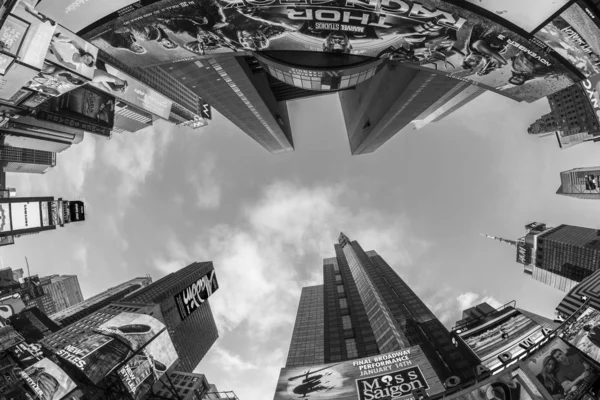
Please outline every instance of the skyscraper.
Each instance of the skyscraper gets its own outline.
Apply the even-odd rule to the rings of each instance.
[[[35,173],[42,174],[48,171],[56,165],[56,153],[46,151],[0,145],[0,166],[5,172],[28,173]],[[3,142],[2,137],[0,137],[0,143]]]
[[[40,278],[41,284],[45,294],[49,294],[54,304],[54,312],[58,312],[83,301],[83,298],[79,284],[78,279],[76,275],[55,275],[51,276]]]
[[[587,167],[583,168],[576,168],[566,171],[560,173],[561,184],[556,193],[562,195],[568,196],[581,199],[587,199],[600,200],[600,167]]]
[[[443,95],[428,109],[414,120],[415,128],[419,129],[432,122],[438,122],[445,118],[462,107],[486,92],[486,90],[478,86],[468,84],[464,81],[462,85],[456,85],[455,90],[448,91],[445,95]]]
[[[421,300],[375,250],[365,252],[359,244],[341,233],[339,237],[339,244],[335,245],[336,257],[325,259],[323,263],[324,284],[303,289],[287,360],[286,367],[331,363],[376,355],[414,346],[419,346],[442,381],[452,376],[457,376],[464,380],[474,377],[476,364],[473,356],[460,351],[454,346],[449,332]]]
[[[78,303],[70,306],[55,313],[49,315],[50,319],[59,324],[65,327],[97,311],[113,302],[121,300],[126,296],[140,289],[149,285],[152,281],[151,277],[138,277],[125,282],[102,292]]]
[[[185,372],[192,372],[218,337],[218,330],[207,298],[214,291],[219,289],[212,262],[196,262],[170,274],[124,298],[121,302],[136,304],[158,304],[176,350],[180,357],[180,362],[177,368]],[[192,304],[185,304],[184,295]],[[197,300],[198,296],[203,301]]]
[[[534,222],[525,226],[527,234],[515,241],[488,236],[487,237],[507,243],[516,247],[517,262],[524,265],[524,273],[529,274],[532,278],[562,291],[569,291],[581,281],[596,271],[600,269],[600,237],[597,229],[566,225],[560,225],[556,227],[548,227],[543,223]]]

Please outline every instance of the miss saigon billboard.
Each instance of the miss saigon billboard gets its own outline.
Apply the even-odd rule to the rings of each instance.
[[[554,51],[537,40],[532,41],[485,17],[456,5],[438,0],[207,0],[148,0],[103,16],[97,14],[97,21],[78,33],[92,43],[132,67],[141,67],[226,53],[250,51],[287,51],[324,52],[386,59],[447,75],[493,90],[513,99],[531,102],[567,87],[579,80],[580,76],[572,66],[555,57]],[[88,8],[91,12],[96,1],[80,3],[78,11]],[[60,22],[68,27],[76,23],[66,15]],[[51,7],[52,2],[45,0],[38,7]]]
[[[299,367],[282,368],[276,389],[274,400],[295,400],[299,398],[310,396],[310,400],[368,400],[389,398],[398,399],[409,399],[415,397],[415,392],[424,395],[433,395],[443,392],[444,388],[419,346],[416,346],[372,357],[331,364]]]

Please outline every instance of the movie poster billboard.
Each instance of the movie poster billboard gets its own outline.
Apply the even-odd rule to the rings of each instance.
[[[77,387],[71,378],[59,367],[53,362],[47,358],[44,358],[35,364],[18,373],[31,389],[35,395],[34,399],[45,400],[61,400]]]
[[[11,215],[13,230],[18,230],[36,228],[41,226],[40,202],[19,202],[15,203],[10,203]]]
[[[356,0],[310,0],[305,5],[284,0],[271,0],[259,3],[249,0],[165,0],[137,9],[127,9],[108,22],[84,34],[87,40],[132,67],[139,67],[158,64],[179,59],[225,52],[256,51],[304,51],[337,53],[388,59],[425,68],[495,90],[511,98],[531,102],[567,87],[580,79],[577,74],[533,42],[490,20],[456,5],[437,0],[392,2],[387,0],[364,2]]]
[[[543,348],[537,351],[534,355],[527,358],[524,364],[529,371],[531,376],[535,376],[535,384],[543,388],[554,398],[559,398],[563,400],[576,400],[585,395],[600,375],[598,368],[594,363],[586,358],[576,349],[568,344],[560,338],[556,338]]]
[[[576,2],[561,14],[540,29],[535,36],[551,48],[578,69],[586,78],[600,73],[600,29],[592,22],[582,23],[581,19],[589,20],[589,17]]]
[[[139,0],[89,0],[85,1],[63,0],[42,0],[36,5],[36,10],[74,32],[77,32],[118,10],[139,2]]]
[[[483,365],[493,371],[502,369],[505,364],[517,359],[533,347],[539,344],[545,340],[549,331],[515,309],[511,309],[508,313],[504,313],[493,319],[488,321],[481,325],[461,333],[457,336],[474,352],[481,361]]]
[[[186,319],[190,315],[209,297],[219,288],[214,268],[212,270],[179,293],[175,295],[175,302],[182,320]]]
[[[122,100],[164,119],[169,119],[172,105],[172,101],[149,87],[112,66],[103,62],[99,62],[98,67],[113,79],[96,80],[91,83],[93,86]]]
[[[309,397],[313,400],[333,399],[340,400],[364,400],[389,398],[410,398],[415,390],[433,395],[443,392],[444,388],[419,346],[404,349],[372,357],[323,365],[283,368],[281,370],[275,393],[274,400],[296,400],[300,397]]]
[[[70,364],[84,375],[92,383],[97,384],[109,374],[116,372],[128,390],[134,397],[140,396],[148,390],[165,372],[177,359],[177,354],[164,324],[149,315],[130,313],[121,313],[92,331],[83,334],[55,354]]]
[[[492,13],[497,17],[505,20],[528,32],[532,32],[549,18],[563,7],[568,4],[570,0],[528,0],[525,2],[521,0],[465,0],[468,2]]]
[[[521,369],[517,368],[516,370],[507,370],[497,375],[491,377],[472,386],[470,386],[466,389],[448,396],[449,399],[464,400],[487,400],[491,399],[530,400],[541,400],[544,398],[535,385]]]

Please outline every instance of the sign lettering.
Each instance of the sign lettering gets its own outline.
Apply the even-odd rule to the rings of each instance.
[[[175,301],[178,307],[182,320],[186,318],[202,304],[206,299],[212,295],[212,293],[218,289],[218,283],[215,275],[215,271],[211,270],[210,272],[202,277],[175,296]]]

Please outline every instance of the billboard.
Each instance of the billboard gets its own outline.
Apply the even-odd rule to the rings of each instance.
[[[22,336],[10,326],[2,326],[0,329],[0,352],[7,350],[18,343],[23,341]]]
[[[215,271],[214,269],[205,275],[179,293],[175,295],[175,304],[176,302],[182,321],[190,315],[209,297],[218,289],[218,283],[215,275]]]
[[[149,315],[130,313],[121,313],[92,331],[81,335],[70,344],[57,351],[56,355],[77,369],[92,383],[97,384],[109,374],[116,372],[128,390],[134,397],[143,395],[165,372],[177,359],[177,355],[168,332],[162,323]]]
[[[166,97],[150,88],[146,85],[133,78],[114,67],[103,62],[97,62],[98,71],[104,71],[106,78],[101,79],[97,78],[91,84],[95,87],[124,101],[132,104],[146,111],[168,120],[173,102]]]
[[[59,96],[68,92],[86,83],[86,79],[79,75],[74,73],[66,68],[48,61],[45,61],[39,73],[29,82],[24,86],[28,89],[53,97]]]
[[[592,308],[588,308],[571,324],[564,329],[562,333],[562,338],[592,359],[600,363],[600,312]]]
[[[596,75],[580,82],[579,84],[583,89],[590,104],[593,110],[596,115],[596,117],[600,122],[600,95],[599,97],[600,89],[600,75]]]
[[[301,4],[283,0],[258,1],[254,0],[165,0],[158,3],[151,1],[145,7],[124,9],[111,20],[85,33],[84,37],[93,44],[132,67],[154,65],[185,58],[226,52],[255,51],[299,51],[326,52],[388,59],[424,68],[494,90],[516,100],[534,101],[569,86],[579,80],[579,76],[537,44],[486,18],[456,5],[439,0],[401,1],[380,0],[369,2],[357,0],[311,0]]]
[[[578,4],[574,4],[540,29],[535,36],[551,48],[578,69],[586,78],[600,73],[600,29],[591,21],[589,17]],[[588,20],[585,23],[582,19]]]
[[[11,316],[8,318],[13,328],[22,335],[27,342],[36,342],[40,340],[45,336],[51,333],[58,331],[60,328],[57,324],[50,319],[36,307],[25,310],[18,314]]]
[[[536,385],[542,387],[554,398],[559,398],[563,400],[575,400],[581,398],[591,387],[600,375],[599,371],[597,366],[582,356],[576,349],[565,342],[561,338],[556,338],[546,346],[538,351],[532,356],[525,361],[525,366],[535,378]]]
[[[274,400],[295,400],[301,397],[309,397],[313,400],[329,399],[344,400],[360,400],[381,399],[391,397],[397,399],[412,396],[414,391],[425,392],[429,395],[433,395],[443,392],[444,388],[419,346],[412,347],[372,357],[331,364],[299,367],[282,368],[276,389]]]
[[[517,262],[524,265],[530,265],[532,262],[533,247],[525,242],[525,238],[521,238],[517,243]]]
[[[550,332],[517,310],[513,309],[488,321],[483,324],[457,335],[477,356],[481,361],[483,365],[493,371],[500,369],[506,364],[521,357],[529,349],[544,341]]]
[[[47,400],[59,400],[63,398],[77,387],[71,378],[59,367],[53,362],[47,358],[44,358],[23,371],[20,371],[19,374],[31,389],[35,395],[34,399]]]
[[[41,227],[40,202],[17,202],[13,203],[10,203],[10,210],[13,230],[18,230],[36,228]]]
[[[30,344],[25,342],[21,342],[8,349],[11,355],[22,368],[26,368],[31,366],[35,364],[44,358],[41,344]]]
[[[0,298],[0,317],[4,318],[8,318],[19,313],[25,308],[25,304],[21,298],[19,293],[14,293]]]
[[[530,400],[540,400],[543,398],[536,386],[520,368],[513,371],[507,370],[500,374],[487,379],[469,387],[465,390],[451,395],[449,398],[460,400],[487,400],[491,399]]]
[[[98,20],[120,9],[137,3],[140,0],[112,0],[108,1],[102,0],[75,1],[71,0],[41,0],[36,7],[37,11],[50,18],[74,32],[77,32],[86,27],[94,23]]]
[[[97,48],[61,26],[58,26],[53,35],[46,56],[46,60],[65,68],[82,76],[90,80],[94,78],[95,66],[98,52]]]
[[[503,0],[499,2],[496,0],[465,0],[468,2],[495,14],[499,18],[506,20],[514,24],[528,32],[532,32],[555,13],[562,7],[568,4],[570,0],[528,0],[524,2],[521,0]]]
[[[71,222],[85,221],[85,209],[83,201],[70,201],[69,204]]]

